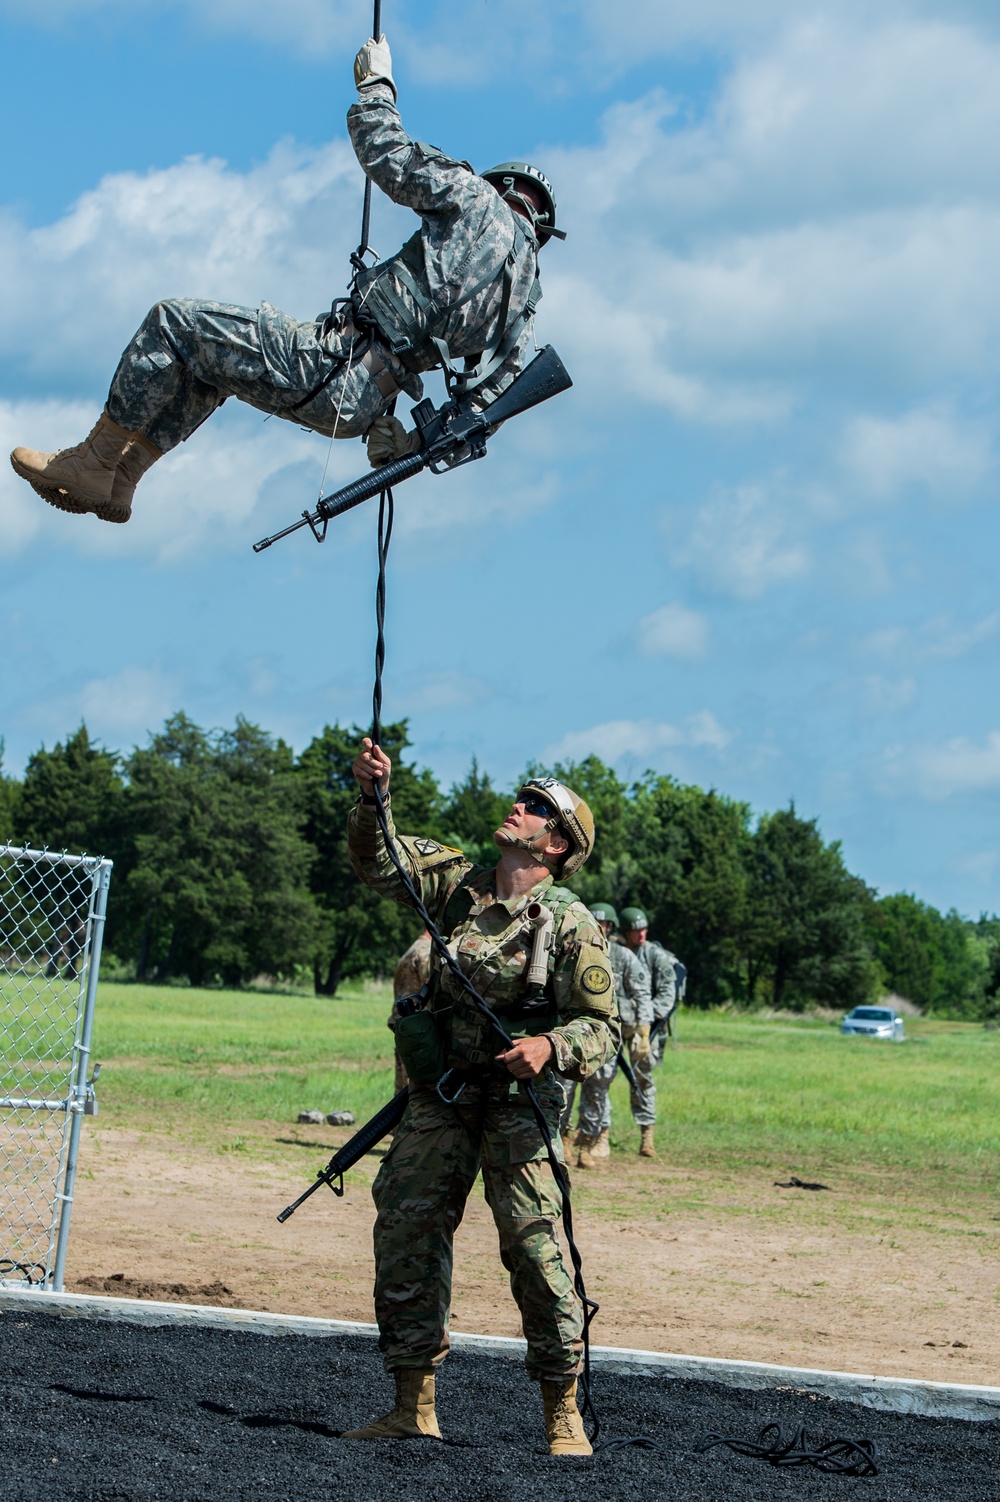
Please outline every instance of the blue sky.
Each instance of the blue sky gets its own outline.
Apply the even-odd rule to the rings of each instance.
[[[554,179],[569,241],[545,249],[539,339],[555,343],[575,378],[574,391],[503,430],[486,463],[400,488],[391,572],[386,713],[410,717],[417,753],[447,782],[475,756],[503,784],[530,758],[600,754],[626,776],[654,767],[772,808],[794,799],[869,882],[971,913],[1000,908],[997,449],[1000,220],[1000,38],[992,7],[973,3],[644,0],[620,11],[596,0],[384,0],[407,127],[478,165],[526,154]],[[0,197],[0,441],[50,447],[77,440],[93,423],[121,348],[154,299],[181,294],[276,305],[310,318],[342,291],[360,217],[361,178],[344,135],[354,51],[368,33],[369,6],[327,1],[0,0],[0,38],[9,67],[0,103],[4,177]],[[208,726],[244,713],[301,747],[327,720],[366,720],[370,698],[375,515],[366,507],[337,523],[323,549],[298,536],[256,558],[249,546],[314,500],[327,454],[326,441],[232,403],[146,479],[127,529],[50,512],[8,469],[0,477],[2,695],[0,717],[8,770],[81,720],[112,747],[129,747],[180,706]],[[373,241],[385,255],[409,232],[408,214],[376,201]],[[338,442],[329,463],[332,482],[364,471],[361,445]]]

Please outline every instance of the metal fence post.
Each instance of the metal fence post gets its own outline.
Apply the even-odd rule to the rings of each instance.
[[[62,1289],[83,1114],[97,1113],[93,1085],[99,1066],[90,1074],[91,1043],[105,918],[112,863],[102,858],[0,844],[0,1286],[29,1287],[41,1293]]]
[[[53,1292],[63,1292],[65,1259],[75,1184],[79,1141],[83,1114],[97,1114],[92,1082],[89,1078],[92,1033],[112,861],[101,861],[96,888],[92,897],[91,935],[86,982],[86,992],[76,1053],[74,1086],[67,1105],[71,1116],[63,1189],[59,1195],[59,1221],[52,1280]]]

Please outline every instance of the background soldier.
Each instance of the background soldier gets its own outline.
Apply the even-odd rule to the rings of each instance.
[[[641,1131],[640,1156],[654,1157],[653,1130],[655,1123],[655,1088],[652,1084],[650,1060],[650,1034],[653,1012],[650,976],[641,959],[625,946],[615,932],[618,921],[615,909],[606,903],[600,903],[590,908],[608,940],[624,1043],[629,1049],[630,1063],[637,1086],[630,1088],[630,1101],[633,1117]],[[619,1066],[621,1055],[617,1054],[581,1084],[578,1129],[575,1141],[578,1148],[577,1167],[590,1169],[610,1156],[609,1134],[611,1121],[610,1086]],[[575,1087],[572,1087],[562,1123],[563,1132],[568,1133]]]
[[[654,1016],[654,1029],[651,1041],[651,1068],[662,1063],[670,1022],[682,994],[678,981],[678,971],[686,978],[686,971],[674,955],[658,942],[647,939],[649,919],[641,908],[630,907],[623,910],[621,917],[624,942],[641,959],[650,973],[652,984]],[[652,1098],[655,1105],[655,1088],[651,1081]]]
[[[347,114],[352,144],[365,172],[391,199],[421,215],[421,228],[393,258],[358,275],[351,301],[310,322],[299,322],[264,302],[259,309],[188,299],[157,302],[121,357],[104,412],[83,444],[53,454],[17,447],[10,456],[14,469],[44,500],[64,511],[94,514],[106,522],[128,522],[135,485],[159,457],[185,440],[230,396],[324,434],[342,438],[367,435],[373,465],[415,449],[417,441],[389,411],[400,390],[418,401],[423,391],[420,373],[444,365],[457,392],[471,391],[473,406],[485,407],[514,379],[532,343],[533,314],[542,294],[537,279],[537,251],[557,230],[555,196],[544,174],[525,162],[505,163],[484,174],[407,135],[397,114],[390,51],[383,37],[362,47],[354,66],[360,101]]]
[[[429,933],[425,930],[408,948],[397,963],[394,974],[394,1004],[387,1023],[394,1033],[397,1019],[396,1003],[402,998],[416,995],[429,979],[432,943]],[[405,1068],[400,1057],[398,1047],[395,1047],[395,1062],[394,1089],[396,1094],[408,1084]]]
[[[606,939],[586,908],[566,889],[552,882],[578,870],[593,849],[593,820],[587,804],[553,778],[526,782],[494,838],[501,857],[490,871],[432,839],[397,837],[389,828],[396,851],[457,962],[516,1042],[498,1054],[496,1036],[436,953],[432,957],[428,1009],[401,1020],[396,1033],[411,1084],[409,1103],[375,1180],[375,1302],[383,1357],[397,1387],[392,1412],[346,1437],[370,1439],[440,1434],[434,1410],[434,1370],[448,1353],[453,1235],[480,1167],[527,1344],[527,1373],[541,1383],[547,1439],[552,1454],[591,1453],[575,1401],[582,1351],[582,1313],[553,1230],[561,1210],[541,1132],[518,1082],[531,1080],[560,1155],[559,1123],[564,1097],[563,1078],[583,1079],[615,1055],[620,1039]],[[388,788],[392,763],[367,738],[353,768],[362,794],[347,823],[351,865],[364,883],[402,903],[409,900],[384,844],[375,813],[372,780]],[[536,950],[545,967],[545,986],[527,990],[529,959]],[[551,937],[551,946],[533,942],[540,931]]]

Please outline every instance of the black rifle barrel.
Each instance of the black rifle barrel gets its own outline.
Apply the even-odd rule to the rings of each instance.
[[[334,1155],[324,1169],[320,1170],[314,1183],[290,1205],[277,1216],[278,1223],[284,1223],[306,1199],[324,1184],[332,1186],[332,1180],[338,1178],[364,1156],[380,1141],[397,1126],[403,1115],[408,1101],[408,1087],[404,1087],[372,1118],[359,1129]]]

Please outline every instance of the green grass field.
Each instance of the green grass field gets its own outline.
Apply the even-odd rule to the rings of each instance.
[[[917,1183],[921,1175],[991,1192],[998,1178],[1000,1138],[1000,1033],[970,1024],[907,1020],[908,1042],[895,1044],[842,1037],[834,1026],[818,1020],[687,1012],[679,1019],[680,1046],[669,1049],[659,1076],[659,1134],[677,1165],[732,1169],[763,1164],[902,1170]],[[294,1123],[299,1110],[349,1108],[362,1121],[391,1093],[391,1035],[385,1026],[389,993],[346,991],[335,999],[104,984],[100,989],[93,1054],[104,1066],[100,1084],[101,1123],[204,1140],[230,1141],[253,1122]],[[614,1145],[634,1151],[625,1085],[619,1078],[614,1087]]]

